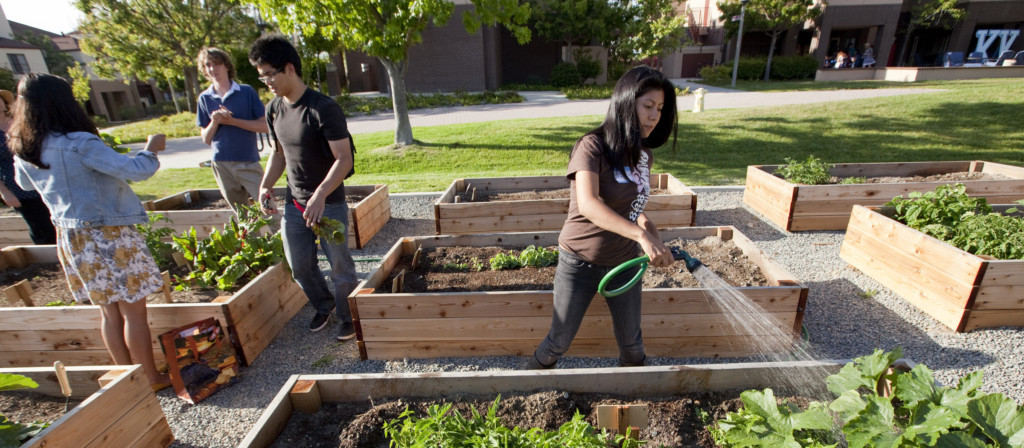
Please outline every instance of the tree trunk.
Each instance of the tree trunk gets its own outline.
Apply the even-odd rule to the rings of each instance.
[[[404,81],[404,76],[405,62],[396,62],[383,58],[379,58],[389,75],[393,105],[393,109],[396,123],[394,143],[399,147],[410,145],[414,143],[412,130],[408,112],[407,95],[406,87]]]
[[[904,37],[904,39],[901,45],[898,59],[897,60],[897,66],[901,67],[905,66],[905,61],[906,51],[912,36],[912,33],[914,29],[913,25],[908,25],[907,31]]]
[[[764,81],[769,81],[770,77],[773,56],[775,50],[778,37],[782,32],[778,30],[774,30],[776,31],[771,32],[771,41],[764,76]]]
[[[199,91],[198,88],[198,69],[194,66],[185,67],[184,73],[185,77],[185,86],[188,109],[191,112],[197,112],[197,99]]]
[[[171,92],[172,102],[174,105],[177,114],[180,114],[182,112],[179,104],[177,103],[176,92],[174,88],[172,79],[169,77],[167,77],[168,86]]]

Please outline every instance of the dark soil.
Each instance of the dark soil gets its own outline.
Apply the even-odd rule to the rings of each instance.
[[[546,431],[557,431],[559,426],[571,420],[575,412],[579,411],[591,425],[597,425],[597,406],[602,405],[648,405],[649,427],[640,430],[638,438],[647,442],[647,446],[694,447],[715,447],[706,425],[740,408],[739,391],[719,393],[699,393],[666,397],[654,397],[640,399],[601,394],[583,394],[547,391],[528,394],[513,394],[500,397],[497,415],[506,427],[540,428]],[[454,402],[452,412],[458,412],[467,418],[471,417],[471,408],[484,415],[495,399],[496,395],[466,395],[446,398],[409,398],[383,402],[326,403],[316,414],[293,413],[288,424],[272,447],[304,447],[375,448],[388,446],[383,433],[383,424],[397,418],[408,407],[418,418],[425,417],[428,406]],[[805,407],[808,399],[788,397],[790,401]],[[708,423],[701,419],[702,414],[709,417]]]
[[[73,305],[74,301],[61,266],[57,263],[34,264],[20,269],[11,269],[0,273],[0,289],[7,288],[24,279],[28,279],[32,291],[31,298],[34,306],[45,306],[50,303],[60,301],[67,305]],[[196,290],[174,291],[172,286],[171,293],[172,303],[190,303],[209,302],[222,295],[230,295],[230,293],[216,290]],[[4,295],[0,295],[0,307],[20,307],[25,305],[20,300],[13,303]],[[164,303],[165,299],[161,289],[147,298],[148,303]],[[177,275],[188,275],[187,267],[177,267],[170,271],[172,279]]]
[[[474,191],[465,191],[458,194],[459,202],[488,202],[507,201],[530,200],[557,199],[569,199],[570,191],[569,187],[561,189],[543,190],[529,190],[511,193],[495,193],[489,194],[481,192],[476,192],[476,197],[474,201],[473,197]],[[667,194],[667,191],[662,189],[652,189],[651,195]]]
[[[1002,180],[1008,180],[1009,178],[1002,175],[977,172],[957,172],[953,173],[947,173],[925,176],[895,177],[869,177],[865,178],[863,183],[867,184],[886,183],[907,183],[930,182],[946,182],[975,181]],[[839,184],[844,178],[837,177],[833,176],[830,180],[830,184]]]
[[[65,414],[65,398],[45,395],[29,390],[17,390],[0,393],[0,414],[12,421],[23,424],[27,424],[35,421],[54,422]],[[69,412],[83,400],[72,398],[66,408]]]
[[[423,250],[423,259],[416,269],[411,269],[412,255],[406,255],[390,274],[389,279],[377,289],[376,293],[391,293],[393,277],[406,270],[402,291],[407,293],[428,292],[507,291],[552,290],[556,267],[552,266],[540,268],[528,267],[511,270],[491,271],[488,260],[496,254],[508,250],[497,247],[443,247]],[[709,268],[733,286],[768,286],[767,280],[758,267],[731,241],[723,241],[717,237],[708,237],[699,241],[678,239],[668,242],[668,246],[681,248],[700,260]],[[643,279],[644,288],[700,288],[700,284],[685,268],[684,262],[680,261],[669,267],[659,268],[649,268]],[[476,271],[478,266],[482,271]]]

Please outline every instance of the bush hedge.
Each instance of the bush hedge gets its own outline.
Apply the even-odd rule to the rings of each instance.
[[[811,56],[775,56],[772,60],[772,70],[769,79],[776,80],[790,80],[813,79],[817,71],[818,61]],[[763,78],[768,58],[740,58],[738,66],[737,79],[748,80],[758,80]],[[724,63],[716,66],[707,66],[702,68],[699,73],[704,80],[715,82],[731,81],[732,73],[732,63]]]

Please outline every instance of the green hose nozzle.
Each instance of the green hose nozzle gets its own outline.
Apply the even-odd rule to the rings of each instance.
[[[625,262],[616,267],[606,274],[599,283],[598,293],[608,298],[617,296],[622,294],[634,286],[641,279],[649,264],[650,258],[645,255]],[[617,289],[610,291],[606,290],[607,283],[624,271],[640,264],[640,269],[629,282]],[[675,260],[683,260],[688,271],[692,273],[703,264],[682,249],[671,247],[670,249]]]

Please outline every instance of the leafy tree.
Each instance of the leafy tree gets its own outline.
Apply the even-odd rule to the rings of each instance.
[[[966,10],[957,6],[958,0],[919,0],[910,10],[910,16],[901,46],[898,60],[901,67],[905,64],[906,51],[913,32],[918,28],[940,27],[947,30],[952,28],[955,24],[963,20],[967,14]]]
[[[73,94],[76,100],[84,106],[89,99],[91,91],[90,78],[83,65],[79,63],[76,63],[67,69],[68,74],[71,79]]]
[[[746,6],[746,14],[744,18],[744,24],[745,30],[755,30],[764,31],[771,39],[764,77],[765,82],[769,80],[772,64],[772,60],[778,39],[787,31],[821,15],[823,9],[813,0],[750,0]],[[742,5],[739,0],[728,0],[717,3],[723,18],[730,18],[740,14]],[[729,37],[735,36],[738,32],[738,23],[726,19],[724,26]]]
[[[195,110],[195,99],[199,91],[198,72],[195,59],[200,49],[205,46],[216,46],[224,48],[246,45],[256,37],[257,29],[254,20],[246,14],[242,5],[233,0],[182,1],[178,0],[75,0],[76,7],[85,14],[80,30],[84,33],[83,50],[97,58],[94,70],[102,76],[111,77],[117,73],[142,79],[153,77],[169,80],[181,74],[185,80],[186,94],[190,110]]]
[[[16,91],[17,85],[17,81],[14,77],[12,71],[8,69],[0,67],[0,89],[8,90],[13,92]]]
[[[587,44],[595,41],[600,42],[606,42],[610,40],[611,34],[608,24],[609,20],[614,20],[610,16],[613,12],[611,5],[607,0],[530,0],[531,12],[531,28],[540,36],[550,41],[562,43],[567,46],[572,55],[572,45],[576,43]]]
[[[68,68],[75,64],[73,57],[69,54],[57,48],[51,39],[47,36],[30,32],[21,32],[16,37],[17,40],[33,45],[41,49],[45,63],[50,73],[65,78],[69,78]]]
[[[423,31],[430,22],[437,26],[446,24],[454,10],[454,4],[447,0],[423,0],[407,2],[383,2],[376,0],[257,0],[260,7],[281,24],[283,30],[297,30],[305,37],[322,33],[325,38],[338,40],[347,48],[361,51],[378,59],[386,69],[390,78],[392,102],[396,121],[395,142],[398,147],[414,143],[409,117],[404,78],[406,72],[409,48],[421,42]],[[530,39],[530,31],[524,24],[530,16],[529,4],[522,4],[517,0],[472,0],[473,9],[463,14],[463,24],[468,32],[473,32],[483,25],[501,24],[513,32],[519,42],[524,43]]]
[[[618,0],[610,3],[613,19],[608,22],[612,30],[611,39],[606,43],[611,58],[622,63],[633,63],[663,54],[670,53],[684,44],[686,18],[677,14],[677,7],[681,2],[677,0]]]

